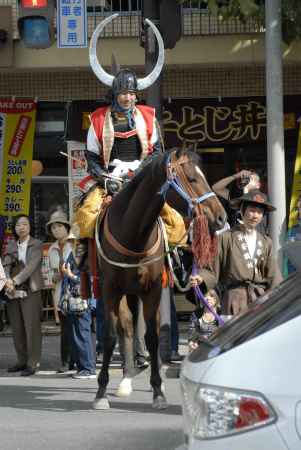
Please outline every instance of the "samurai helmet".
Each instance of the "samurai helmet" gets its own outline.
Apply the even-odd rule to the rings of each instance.
[[[125,91],[132,91],[136,92],[137,90],[137,78],[135,73],[129,69],[121,69],[116,75],[113,80],[112,87],[112,91],[114,95],[118,95],[120,92]]]
[[[153,84],[160,75],[164,62],[164,44],[160,33],[156,26],[148,19],[145,19],[145,23],[151,27],[154,33],[158,43],[158,57],[157,62],[151,73],[143,78],[137,78],[134,72],[128,69],[124,69],[118,72],[115,77],[107,73],[102,67],[98,60],[96,51],[98,38],[104,29],[106,25],[119,16],[119,14],[117,13],[108,17],[98,24],[91,37],[89,53],[90,64],[93,71],[96,76],[102,83],[111,88],[114,93],[118,93],[122,90],[129,90],[138,91],[146,89]]]

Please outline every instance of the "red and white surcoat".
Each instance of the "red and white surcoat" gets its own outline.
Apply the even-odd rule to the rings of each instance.
[[[108,169],[111,153],[114,143],[115,136],[118,137],[118,134],[114,130],[110,106],[107,106],[98,108],[90,115],[91,125],[88,132],[87,143],[87,150],[100,155],[100,164]],[[141,160],[152,153],[154,144],[159,140],[155,119],[155,109],[151,107],[143,105],[136,105],[133,113],[137,129],[128,131],[129,135],[137,134],[137,136],[141,145]]]

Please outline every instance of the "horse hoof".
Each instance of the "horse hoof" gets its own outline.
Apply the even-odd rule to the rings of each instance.
[[[110,405],[108,399],[106,398],[96,398],[94,401],[92,406],[94,410],[106,410],[110,409]]]
[[[124,378],[119,385],[118,389],[116,393],[116,396],[121,397],[128,397],[132,392],[132,379],[130,378]]]
[[[152,405],[153,409],[155,409],[159,410],[168,408],[168,404],[165,398],[166,397],[159,396],[153,400],[153,404]]]

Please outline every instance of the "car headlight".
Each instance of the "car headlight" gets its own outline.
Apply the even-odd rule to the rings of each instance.
[[[183,400],[183,405],[184,425],[186,433],[198,439],[207,439],[225,436],[236,433],[248,431],[252,429],[269,425],[277,420],[277,415],[266,399],[260,393],[224,387],[219,387],[195,383],[182,376],[181,381]]]

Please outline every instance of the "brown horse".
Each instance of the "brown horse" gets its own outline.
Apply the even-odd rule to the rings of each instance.
[[[116,342],[119,324],[123,337],[124,353],[125,357],[124,380],[129,382],[134,373],[133,342],[133,325],[130,315],[124,313],[124,308],[120,308],[126,298],[130,310],[141,298],[146,328],[145,342],[151,358],[151,372],[150,381],[153,391],[153,407],[157,409],[167,408],[167,402],[161,388],[160,365],[158,355],[158,337],[157,314],[161,296],[161,280],[164,263],[164,246],[158,220],[168,189],[172,186],[188,205],[192,215],[205,215],[211,234],[225,225],[226,215],[220,203],[209,187],[205,177],[200,168],[200,161],[197,154],[187,150],[179,150],[162,154],[153,158],[114,198],[101,225],[97,225],[96,240],[100,260],[101,290],[105,308],[105,329],[103,365],[98,378],[98,391],[93,405],[94,409],[108,409],[110,406],[105,392],[109,381],[109,365]]]

